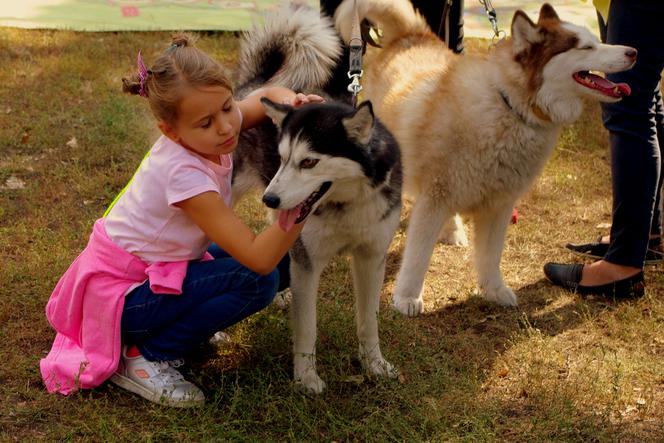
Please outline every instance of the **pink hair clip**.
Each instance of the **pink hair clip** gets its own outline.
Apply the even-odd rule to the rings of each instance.
[[[146,83],[148,76],[148,71],[146,68],[141,55],[140,50],[137,57],[138,75],[140,84],[139,95],[143,97],[148,97],[147,90],[145,89]]]

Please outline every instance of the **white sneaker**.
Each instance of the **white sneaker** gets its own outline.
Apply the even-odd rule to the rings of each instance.
[[[139,395],[146,399],[156,403],[177,407],[191,407],[201,405],[206,401],[203,392],[195,385],[185,380],[183,376],[175,368],[182,365],[182,360],[170,361],[148,361],[143,356],[131,357],[126,357],[126,347],[123,347],[119,368],[110,378],[111,382],[121,387]]]

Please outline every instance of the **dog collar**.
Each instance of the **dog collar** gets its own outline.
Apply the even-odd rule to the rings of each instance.
[[[526,117],[519,112],[513,107],[504,91],[500,90],[499,92],[502,99],[506,106],[516,115],[527,125],[532,125],[526,118]],[[536,104],[531,105],[531,109],[534,115],[541,120],[551,122],[551,118]]]

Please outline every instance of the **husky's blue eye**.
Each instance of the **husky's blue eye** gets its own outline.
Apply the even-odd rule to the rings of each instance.
[[[310,169],[314,167],[320,161],[317,159],[309,158],[305,158],[299,163],[300,168],[305,169]]]

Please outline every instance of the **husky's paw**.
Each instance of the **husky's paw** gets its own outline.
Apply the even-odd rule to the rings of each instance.
[[[395,294],[393,300],[393,308],[395,309],[404,315],[411,317],[417,316],[423,312],[423,301],[422,294],[415,298],[402,296],[398,294]]]
[[[292,300],[292,295],[291,290],[288,288],[277,293],[274,298],[273,302],[278,309],[284,310],[288,309],[291,304]]]
[[[490,290],[485,291],[484,298],[489,301],[505,306],[517,306],[518,303],[516,294],[507,286],[503,286],[498,288]]]
[[[455,231],[456,232],[442,234],[439,236],[438,241],[443,244],[454,246],[468,247],[469,243],[468,239],[464,231],[459,232]]]
[[[399,371],[390,363],[381,357],[380,359],[374,359],[370,362],[366,361],[363,361],[363,365],[367,371],[374,375],[382,377],[395,378],[399,376]]]
[[[316,395],[321,393],[325,390],[326,384],[316,373],[312,371],[308,371],[300,377],[296,376],[294,381],[295,389],[301,392],[309,395],[312,394]]]
[[[468,237],[467,237],[463,223],[458,215],[443,226],[439,234],[438,241],[441,243],[456,246],[463,246],[465,247],[469,245]]]

